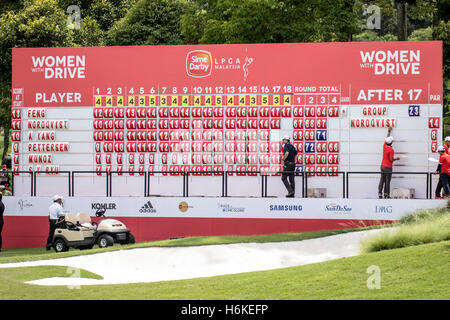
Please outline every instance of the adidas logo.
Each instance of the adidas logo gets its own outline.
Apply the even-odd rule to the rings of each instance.
[[[141,213],[156,213],[156,211],[153,207],[153,206],[149,200],[147,203],[143,205],[139,211]]]

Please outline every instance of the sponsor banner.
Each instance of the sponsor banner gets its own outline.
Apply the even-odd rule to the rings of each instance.
[[[445,200],[375,199],[314,199],[250,198],[192,198],[172,197],[168,198],[154,197],[80,197],[63,199],[66,212],[85,212],[93,216],[100,210],[105,210],[107,217],[147,217],[232,218],[277,219],[317,219],[370,220],[397,220],[406,214],[422,209],[427,209],[447,206]],[[50,197],[3,197],[6,208],[5,216],[48,216],[48,208],[52,202]]]

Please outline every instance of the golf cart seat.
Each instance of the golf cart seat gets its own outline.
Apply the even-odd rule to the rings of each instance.
[[[74,224],[72,225],[76,225],[78,220],[77,221],[77,217],[76,214],[72,213],[66,213],[64,219],[66,223],[68,222]]]
[[[77,218],[78,224],[86,228],[93,229],[94,229],[94,227],[91,222],[91,218],[88,213],[83,212],[79,212],[76,216]]]

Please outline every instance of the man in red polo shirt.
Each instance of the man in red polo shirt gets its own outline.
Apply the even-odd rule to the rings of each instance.
[[[443,188],[443,186],[441,177],[440,175],[438,183],[435,190],[435,198],[437,199],[441,199],[442,197],[441,192]],[[445,137],[445,142],[443,146],[440,147],[444,148],[446,154],[449,154],[450,140],[450,136],[446,136],[448,137]],[[441,164],[438,164],[436,171],[433,173],[437,174],[440,174],[441,172]]]
[[[450,173],[450,155],[446,153],[445,147],[444,146],[440,146],[437,151],[440,155],[439,162],[440,166],[440,180],[442,184],[444,191],[445,197],[448,197],[450,193],[450,189],[449,180],[448,174]]]
[[[394,139],[391,135],[392,128],[390,126],[388,129],[388,133],[383,146],[383,154],[381,166],[381,175],[379,184],[378,189],[378,194],[379,198],[390,198],[390,184],[392,173],[393,162],[400,159],[400,157],[394,157],[395,152],[392,146]]]

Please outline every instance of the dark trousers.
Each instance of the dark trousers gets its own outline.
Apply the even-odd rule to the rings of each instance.
[[[435,197],[440,197],[442,196],[441,193],[443,186],[441,177],[439,175],[439,180],[435,190]]]
[[[54,233],[55,232],[57,220],[53,219],[49,219],[49,233],[46,245],[46,247],[50,247],[52,245]]]
[[[383,195],[386,196],[390,196],[390,184],[392,176],[392,168],[381,166],[381,175],[378,187],[378,193],[381,197]],[[384,188],[384,192],[383,194],[383,190]]]
[[[0,219],[0,251],[2,247],[2,237],[1,233],[2,235],[2,231],[4,224],[4,223],[3,219]]]
[[[289,193],[295,192],[295,163],[293,162],[285,162],[285,163],[283,167],[282,177],[281,179]]]
[[[440,180],[442,183],[443,189],[444,187],[444,192],[445,196],[448,196],[450,193],[450,189],[449,178],[448,174],[444,173],[441,173],[440,176]]]

